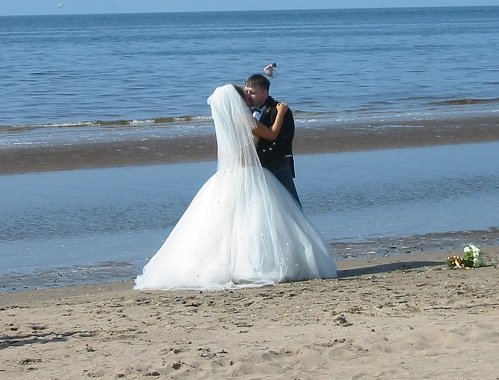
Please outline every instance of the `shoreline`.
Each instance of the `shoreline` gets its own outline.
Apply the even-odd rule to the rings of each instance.
[[[23,277],[16,279],[15,289],[0,292],[0,350],[2,354],[0,377],[29,379],[90,377],[136,379],[147,378],[202,379],[240,378],[307,379],[337,378],[474,379],[479,372],[481,380],[497,380],[496,358],[499,341],[499,275],[499,228],[495,226],[485,230],[448,232],[396,237],[381,237],[355,243],[336,241],[329,242],[337,255],[338,279],[284,283],[257,288],[233,289],[215,292],[199,291],[138,291],[133,289],[133,276],[128,274],[120,281],[72,285],[61,285],[39,289],[21,289]],[[298,137],[297,154],[339,151],[396,148],[415,146],[468,143],[498,140],[496,125],[459,127],[453,126],[434,127],[430,127],[340,128],[311,131],[307,138]],[[80,155],[66,157],[64,150],[53,149],[51,159],[44,152],[30,157],[41,162],[35,165],[28,160],[14,173],[79,168],[85,165],[122,166],[132,164],[114,160],[119,156],[106,145],[91,151],[80,145]],[[447,269],[446,257],[463,254],[463,244],[474,243],[481,248],[487,266],[473,269]],[[179,161],[195,159],[181,150],[176,141],[157,141],[157,154],[167,146],[177,149],[157,158],[169,162],[175,157],[184,157]],[[151,152],[138,154],[147,142],[136,143],[124,157],[136,164],[150,164]],[[201,144],[194,150],[200,154],[207,154],[206,146]],[[53,278],[57,279],[60,273],[53,271]]]
[[[358,268],[372,261],[390,263],[392,267],[401,260],[409,262],[416,262],[429,255],[438,258],[440,264],[444,264],[447,257],[455,255],[462,255],[463,247],[467,244],[475,244],[485,251],[499,249],[499,227],[491,227],[485,230],[477,230],[457,231],[416,235],[374,238],[361,242],[345,242],[339,241],[329,242],[332,254],[339,267],[352,269],[351,274],[361,275],[369,272]],[[54,291],[79,287],[106,286],[110,284],[131,281],[139,274],[142,268],[127,262],[107,262],[71,267],[48,268],[37,273],[4,273],[0,282],[0,304],[3,294],[45,290]]]
[[[4,293],[0,293],[0,313],[1,319],[0,348],[3,357],[0,373],[7,378],[76,378],[80,376],[129,379],[168,377],[177,379],[268,378],[393,378],[472,379],[480,372],[480,378],[493,380],[497,377],[495,361],[499,339],[497,320],[499,316],[499,287],[498,266],[499,250],[497,246],[486,249],[487,266],[471,269],[446,269],[444,253],[430,253],[420,256],[385,257],[358,261],[339,261],[339,279],[295,282],[256,288],[211,292],[189,291],[138,291],[128,282]]]
[[[0,292],[0,308],[13,305],[19,306],[26,302],[37,304],[45,304],[49,298],[64,297],[68,295],[79,297],[108,292],[122,292],[132,290],[138,293],[186,294],[206,293],[217,294],[229,292],[242,292],[259,288],[238,288],[208,291],[196,290],[133,290],[133,279],[125,279],[127,280],[110,281],[98,283],[78,284],[48,288],[34,288]],[[338,278],[329,280],[309,280],[263,286],[259,289],[268,289],[272,287],[287,286],[302,283],[328,281],[335,281],[348,278],[400,270],[414,269],[424,267],[446,267],[447,252],[430,251],[419,255],[405,254],[384,256],[353,258],[337,260]],[[499,254],[499,245],[487,247],[491,254],[489,260],[494,266],[499,257],[494,257]],[[456,250],[455,254],[462,254]]]
[[[161,164],[210,160],[216,160],[216,140],[214,135],[161,138],[87,144],[61,145],[46,147],[12,148],[0,150],[0,175],[50,171]],[[413,147],[487,142],[499,140],[499,115],[450,119],[404,121],[401,127],[396,121],[388,124],[383,122],[315,128],[297,128],[294,143],[294,154],[298,155]]]

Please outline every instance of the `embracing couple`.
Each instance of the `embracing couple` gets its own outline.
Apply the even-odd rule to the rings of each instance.
[[[218,87],[208,99],[216,132],[218,155],[218,165],[216,173],[203,185],[162,246],[147,264],[136,280],[136,289],[222,289],[263,285],[320,278],[336,278],[336,265],[320,235],[307,218],[301,208],[293,179],[294,175],[292,144],[294,133],[294,122],[292,113],[284,103],[279,103],[269,96],[270,83],[264,75],[254,74],[247,79],[244,88],[231,84]]]

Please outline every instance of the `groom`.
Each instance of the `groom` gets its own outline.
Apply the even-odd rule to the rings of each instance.
[[[274,141],[270,141],[260,138],[257,144],[256,148],[262,167],[266,168],[275,175],[280,182],[284,185],[295,199],[300,207],[301,205],[293,179],[295,177],[293,156],[292,151],[292,143],[294,135],[295,127],[292,111],[289,108],[285,115],[282,127],[278,136]],[[253,116],[263,124],[270,128],[274,122],[277,112],[276,106],[278,102],[269,95],[270,82],[265,76],[258,74],[249,76],[245,83],[245,90],[247,102],[253,112]]]

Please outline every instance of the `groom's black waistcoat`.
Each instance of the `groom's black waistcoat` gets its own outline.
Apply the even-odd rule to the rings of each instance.
[[[258,156],[263,167],[270,168],[284,159],[289,158],[289,162],[292,170],[294,171],[292,156],[292,142],[294,137],[295,127],[292,111],[288,109],[285,115],[282,127],[278,136],[275,141],[270,141],[260,138],[256,147]],[[276,118],[277,112],[276,106],[278,102],[269,96],[264,104],[261,117],[260,118],[260,122],[270,128],[273,124]]]

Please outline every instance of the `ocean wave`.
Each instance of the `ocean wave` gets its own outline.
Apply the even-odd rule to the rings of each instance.
[[[0,125],[0,133],[11,134],[28,133],[32,131],[43,130],[65,130],[108,129],[120,129],[120,130],[148,128],[175,129],[188,129],[208,126],[213,124],[213,118],[209,115],[185,115],[183,116],[162,116],[153,118],[139,119],[93,120],[86,121],[45,123],[35,124]],[[295,120],[298,124],[305,123],[320,124],[340,120],[339,113],[319,112],[308,112],[297,110],[293,110]]]
[[[134,127],[134,128],[143,126],[148,127],[160,126],[163,127],[184,127],[188,124],[192,124],[197,125],[212,122],[211,116],[195,116],[185,115],[187,116],[161,117],[146,119],[137,119],[127,120],[123,119],[111,120],[100,120],[86,121],[68,122],[54,123],[32,124],[4,125],[0,125],[0,131],[5,133],[28,132],[32,130],[44,129],[73,128],[79,128],[100,127],[105,128],[120,127],[118,128]]]

